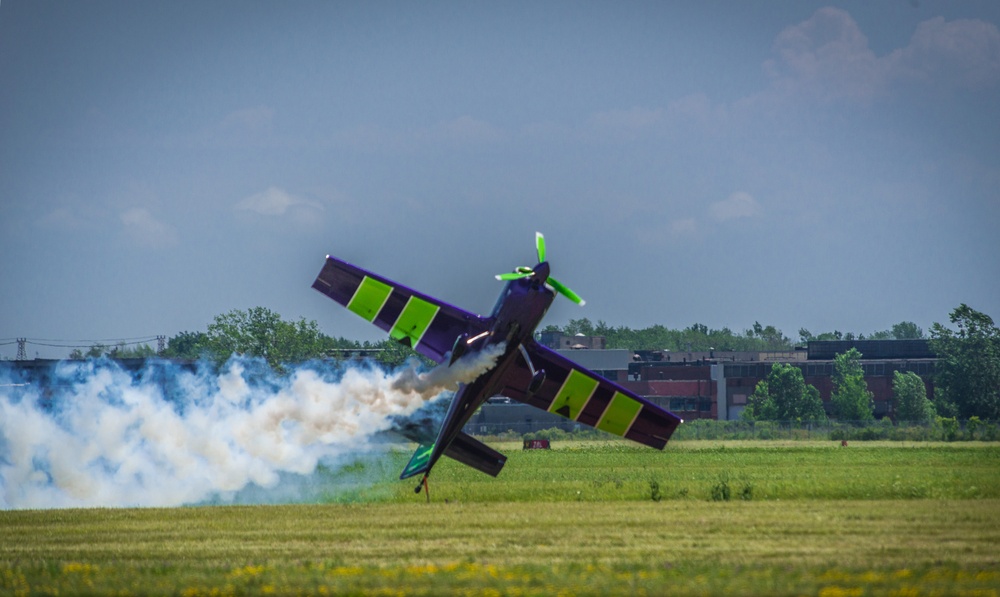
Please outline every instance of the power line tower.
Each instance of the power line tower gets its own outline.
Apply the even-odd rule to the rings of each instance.
[[[162,356],[165,350],[166,342],[166,335],[156,335],[157,343],[157,355]]]
[[[17,353],[16,360],[20,361],[27,360],[26,349],[26,338],[17,338],[18,349]]]

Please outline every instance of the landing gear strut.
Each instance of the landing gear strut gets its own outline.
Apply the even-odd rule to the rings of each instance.
[[[430,502],[428,476],[429,475],[425,474],[422,479],[420,483],[419,482],[414,491],[418,495],[423,489],[428,503]]]

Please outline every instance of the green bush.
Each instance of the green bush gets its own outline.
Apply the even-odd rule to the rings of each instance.
[[[721,473],[717,482],[711,487],[711,497],[712,501],[729,501],[731,497],[731,490],[729,486],[729,478],[727,473]]]
[[[947,441],[955,441],[958,436],[959,426],[956,417],[944,417],[938,416],[936,419],[936,424],[940,431],[940,439]]]

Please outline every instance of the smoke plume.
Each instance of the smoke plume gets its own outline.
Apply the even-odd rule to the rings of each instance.
[[[295,475],[312,475],[320,463],[333,467],[378,447],[372,436],[391,428],[394,421],[407,416],[431,400],[457,389],[457,384],[470,382],[494,364],[503,347],[463,358],[450,367],[442,365],[424,372],[416,362],[389,373],[367,362],[338,366],[313,361],[279,377],[260,360],[233,357],[218,373],[206,365],[186,369],[165,361],[153,361],[138,372],[130,372],[107,360],[59,363],[42,383],[19,384],[20,379],[0,379],[0,509],[113,506],[171,506],[216,500],[227,501],[238,495],[256,495],[247,488],[277,489]]]

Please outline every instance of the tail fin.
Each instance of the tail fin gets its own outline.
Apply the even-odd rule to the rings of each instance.
[[[408,463],[400,475],[400,479],[406,479],[428,471],[430,467],[430,459],[434,450],[434,444],[420,444],[412,456]]]

